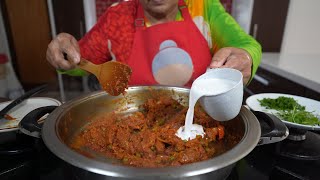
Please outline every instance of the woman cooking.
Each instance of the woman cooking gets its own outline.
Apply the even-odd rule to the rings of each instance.
[[[244,77],[244,83],[247,84],[255,73],[260,62],[261,54],[261,48],[260,44],[244,32],[231,16],[225,11],[219,0],[129,0],[114,5],[107,10],[97,23],[79,42],[70,34],[62,33],[52,40],[48,47],[47,54],[47,60],[61,72],[71,75],[82,75],[86,73],[74,66],[79,63],[81,57],[98,64],[114,59],[129,65],[133,71],[129,85],[152,85],[156,84],[182,86],[190,86],[195,79],[206,71],[208,67],[214,68],[225,67],[234,68],[240,70]],[[64,59],[63,53],[67,53],[70,58],[69,62]]]

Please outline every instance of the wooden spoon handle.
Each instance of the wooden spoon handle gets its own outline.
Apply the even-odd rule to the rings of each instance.
[[[98,75],[100,70],[100,66],[92,63],[92,62],[89,61],[85,59],[81,58],[81,60],[79,64],[78,63],[78,67],[80,67],[80,68],[89,72],[93,74]]]
[[[100,67],[98,65],[94,64],[87,60],[83,58],[82,59],[81,57],[79,65],[78,63],[77,66],[78,67],[93,74],[97,76],[100,71]],[[68,61],[70,59],[71,59],[69,55],[67,53],[63,53],[64,57],[64,59]]]

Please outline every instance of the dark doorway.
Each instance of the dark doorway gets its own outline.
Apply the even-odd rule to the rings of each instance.
[[[51,38],[50,24],[48,15],[47,4],[45,0],[3,0],[5,1],[0,1],[7,35],[9,41],[10,51],[12,58],[12,63],[20,81],[24,88],[44,83],[52,82],[56,82],[56,73],[54,68],[47,63],[46,58],[46,50]]]

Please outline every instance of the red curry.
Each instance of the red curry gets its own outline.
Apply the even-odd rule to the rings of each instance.
[[[206,133],[204,137],[199,136],[195,139],[188,141],[184,141],[177,137],[175,134],[179,128],[184,125],[187,108],[181,105],[175,100],[169,97],[161,97],[154,99],[149,99],[142,106],[142,111],[127,115],[112,113],[99,118],[88,125],[75,137],[71,147],[77,151],[83,153],[82,149],[88,149],[103,155],[109,158],[113,158],[119,160],[125,165],[140,167],[154,167],[177,166],[190,163],[206,160],[222,153],[228,149],[224,147],[225,131],[224,126],[210,117],[197,105],[195,111],[194,123],[202,125]],[[238,143],[235,140],[232,144]]]

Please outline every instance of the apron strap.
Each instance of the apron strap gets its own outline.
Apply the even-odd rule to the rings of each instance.
[[[134,22],[135,27],[139,29],[145,27],[144,12],[144,11],[140,2],[138,2],[137,17],[135,20],[135,24]]]
[[[179,0],[179,8],[181,12],[184,19],[185,20],[187,21],[192,20],[191,16],[188,9],[187,5],[186,5],[184,0]]]
[[[136,28],[137,29],[141,29],[145,28],[145,25],[144,12],[143,8],[140,2],[138,2],[137,17],[134,24]],[[179,0],[178,5],[180,12],[181,10],[182,15],[185,20],[190,20],[192,19],[188,10],[188,8],[185,3],[184,0]]]

